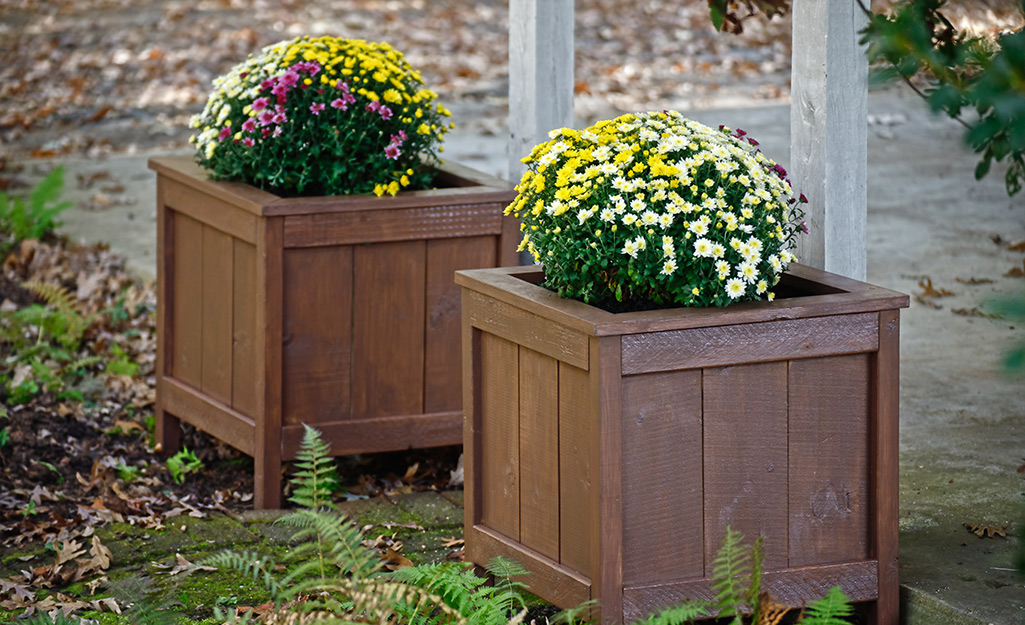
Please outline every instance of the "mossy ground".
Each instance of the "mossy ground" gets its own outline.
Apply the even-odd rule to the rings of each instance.
[[[59,592],[73,599],[88,600],[123,595],[140,582],[148,587],[151,600],[170,604],[180,623],[216,623],[214,607],[258,606],[271,598],[262,584],[234,572],[214,571],[172,572],[180,556],[195,564],[225,549],[252,552],[258,556],[268,556],[273,562],[288,562],[294,529],[274,522],[283,513],[254,511],[234,516],[216,514],[200,519],[183,516],[168,519],[163,530],[152,530],[125,524],[114,524],[96,529],[96,535],[111,552],[111,565],[107,573],[108,582],[91,595],[85,580],[65,587],[46,590],[36,594],[40,598],[48,592]],[[341,510],[363,528],[368,539],[382,535],[402,543],[401,553],[415,564],[443,561],[453,550],[445,542],[463,535],[462,493],[421,492],[390,498],[361,499],[341,504]],[[52,562],[53,552],[39,543],[0,555],[1,574],[9,577],[24,569]],[[132,622],[127,615],[90,611],[77,614],[105,625],[126,625]],[[18,613],[0,611],[0,622],[15,622]]]

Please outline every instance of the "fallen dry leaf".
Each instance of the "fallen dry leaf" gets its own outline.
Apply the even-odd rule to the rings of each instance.
[[[970,277],[972,278],[964,279],[959,277],[954,279],[960,283],[969,285],[973,285],[992,284],[994,281],[991,279]]]
[[[1002,537],[1006,538],[1006,526],[996,526],[981,524],[969,523],[967,522],[962,525],[970,532],[981,538],[989,537],[988,538]]]
[[[1012,251],[1025,251],[1025,240],[1022,240],[1015,243],[1009,245],[1008,249]]]
[[[924,290],[920,295],[922,297],[941,297],[952,296],[954,293],[944,288],[936,289],[933,285],[931,278],[926,278],[918,282],[918,286]]]

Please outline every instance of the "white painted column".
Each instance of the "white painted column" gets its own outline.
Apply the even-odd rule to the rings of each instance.
[[[810,233],[802,237],[797,251],[800,262],[863,281],[866,271],[867,162],[867,60],[864,48],[858,44],[859,32],[867,23],[867,18],[855,0],[795,0],[793,4],[793,41],[791,107],[791,178],[795,191],[804,193],[810,201],[804,207]]]
[[[548,140],[548,132],[555,128],[573,126],[574,0],[510,0],[509,5],[509,172],[509,179],[517,183],[525,169],[521,161],[536,144]]]

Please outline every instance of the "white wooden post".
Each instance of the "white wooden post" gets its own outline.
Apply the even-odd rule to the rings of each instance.
[[[555,128],[573,126],[574,0],[509,0],[509,36],[509,179],[517,183],[526,167],[520,162],[536,144],[548,140],[548,132]]]
[[[867,60],[864,48],[858,44],[859,32],[867,24],[867,18],[855,0],[795,0],[793,4],[793,33],[791,111],[791,179],[796,191],[805,193],[810,202],[804,206],[810,234],[802,237],[798,249],[800,262],[863,281],[866,273],[867,153]]]

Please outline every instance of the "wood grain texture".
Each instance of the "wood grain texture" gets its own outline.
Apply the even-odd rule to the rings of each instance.
[[[196,388],[201,388],[202,383],[203,253],[203,225],[191,218],[178,213],[172,213],[173,237],[175,248],[173,256],[173,277],[170,285],[172,348],[170,376]]]
[[[356,246],[353,251],[353,281],[352,361],[357,364],[352,371],[352,414],[356,419],[390,415],[406,415],[423,411],[424,329],[425,241],[400,242]]]
[[[483,382],[481,362],[481,340],[482,332],[471,325],[467,311],[473,304],[465,289],[461,289],[462,314],[461,327],[462,339],[463,399],[464,514],[464,537],[469,537],[473,527],[481,522],[482,482],[480,477],[482,469],[482,412]],[[467,541],[465,554],[472,553],[472,545]]]
[[[256,244],[256,218],[248,212],[230,203],[191,187],[171,181],[166,190],[165,197],[166,204],[177,212],[202,222],[208,226],[251,244]]]
[[[197,390],[176,380],[165,379],[163,402],[167,411],[176,415],[188,415],[187,421],[199,429],[221,440],[249,456],[254,454],[254,436],[257,428],[255,422],[247,416],[235,411],[229,406],[211,399]]]
[[[202,375],[201,390],[221,403],[230,405],[232,400],[232,372],[233,298],[234,256],[233,239],[228,235],[204,225],[202,232],[202,259],[204,266],[219,267],[220,271],[202,271]]]
[[[502,226],[502,231],[498,241],[498,250],[497,267],[515,266],[520,264],[519,254],[516,250],[521,240],[520,226],[520,222],[512,216],[503,217]]]
[[[854,601],[869,601],[876,598],[876,561],[869,561],[764,572],[761,588],[770,592],[774,599],[785,605],[799,607],[811,601],[822,598],[831,587],[838,586]],[[715,595],[709,580],[674,582],[626,588],[624,592],[623,622],[631,622],[648,616],[656,606],[672,605],[686,599],[699,599],[712,600]],[[887,621],[885,625],[895,625],[895,621]]]
[[[749,541],[765,535],[765,569],[784,568],[788,563],[787,430],[787,363],[777,362],[708,369],[703,371],[705,531],[705,576],[711,576],[713,560],[728,526],[743,533]]]
[[[487,562],[495,557],[500,556],[513,560],[528,571],[530,577],[526,579],[514,578],[518,581],[524,581],[530,584],[530,592],[558,606],[574,607],[591,599],[591,586],[588,580],[580,576],[578,572],[567,568],[541,554],[526,548],[519,544],[485,526],[474,526],[466,534],[467,560],[475,562]]]
[[[589,346],[587,336],[543,317],[475,292],[471,292],[469,297],[475,301],[471,321],[474,326],[492,334],[510,339],[529,348],[585,370],[589,367]]]
[[[877,313],[767,322],[630,335],[623,338],[623,360],[624,374],[729,365],[741,363],[819,356],[833,354],[873,351],[878,347]]]
[[[856,354],[793,361],[789,363],[789,567],[868,560],[869,467],[869,354]]]
[[[172,371],[171,344],[173,340],[171,306],[174,263],[174,238],[173,213],[166,205],[165,197],[168,181],[158,178],[157,183],[157,284],[157,355],[154,365],[156,381],[156,398],[154,409],[156,445],[161,452],[172,454],[180,450],[180,420],[165,411],[162,396],[163,378]]]
[[[386,210],[369,210],[356,212],[285,216],[285,248],[306,247],[465,237],[501,234],[502,227],[502,211],[505,205],[491,204],[440,205]]]
[[[899,310],[880,312],[880,348],[872,368],[872,383],[874,390],[872,398],[871,456],[872,494],[874,498],[870,532],[870,550],[879,563],[879,597],[872,611],[875,622],[880,624],[896,622],[899,614],[898,527],[899,499]]]
[[[168,156],[148,159],[148,167],[157,173],[158,179],[162,179],[169,185],[182,184],[199,193],[229,204],[255,216],[261,215],[264,207],[278,198],[274,195],[247,184],[215,181],[209,178],[209,173],[190,156]],[[255,231],[254,238],[249,242],[255,242]]]
[[[286,249],[283,253],[283,386],[282,421],[287,425],[306,423],[312,426],[351,418],[350,381],[352,351],[353,269],[353,248],[348,246],[304,249]]]
[[[702,577],[704,571],[702,469],[702,389],[701,371],[694,370],[668,373],[656,373],[624,378],[622,403],[623,459],[623,584],[629,586],[660,580],[676,580]]]
[[[520,536],[520,486],[519,463],[519,349],[514,343],[487,333],[482,333],[480,340],[481,376],[481,450],[480,491],[483,498],[481,502],[481,524],[517,541]]]
[[[593,578],[591,549],[596,536],[593,531],[598,513],[598,465],[593,462],[593,449],[597,446],[598,436],[597,414],[591,410],[590,383],[587,371],[562,362],[559,365],[559,387],[558,412],[559,416],[558,451],[560,526],[559,537],[560,551],[559,562],[587,578]]]
[[[257,403],[257,388],[262,385],[256,365],[256,352],[259,338],[256,327],[258,290],[257,286],[256,247],[234,238],[233,248],[234,256],[233,260],[232,307],[233,314],[232,341],[232,396],[231,405],[237,411],[251,417],[255,415]]]
[[[490,266],[495,262],[496,237],[487,236],[456,239],[443,239],[428,241],[426,245],[426,282],[424,334],[425,338],[424,413],[459,410],[461,405],[460,326],[460,289],[454,282],[454,271],[470,268]]]
[[[320,423],[316,426],[325,440],[332,441],[330,452],[332,456],[407,450],[413,448],[423,448],[459,444],[462,439],[462,411],[440,413],[404,415]],[[284,460],[294,460],[302,440],[304,429],[301,425],[286,424],[282,428],[282,452]]]
[[[599,439],[592,451],[592,462],[599,467],[599,481],[598,514],[592,525],[592,535],[598,537],[592,546],[592,562],[597,563],[592,581],[592,598],[600,600],[601,614],[617,616],[622,613],[623,565],[623,490],[622,473],[623,459],[621,337],[590,337],[591,373],[590,377],[592,409],[598,416]]]
[[[519,462],[520,484],[520,542],[527,547],[557,562],[559,557],[560,502],[559,491],[559,363],[554,359],[529,349],[519,347]]]
[[[281,453],[282,397],[283,290],[282,220],[278,218],[262,219],[258,224],[257,269],[257,315],[256,326],[260,335],[256,368],[264,373],[263,386],[259,389],[254,449],[254,507],[258,509],[281,507],[281,480],[282,460]]]

